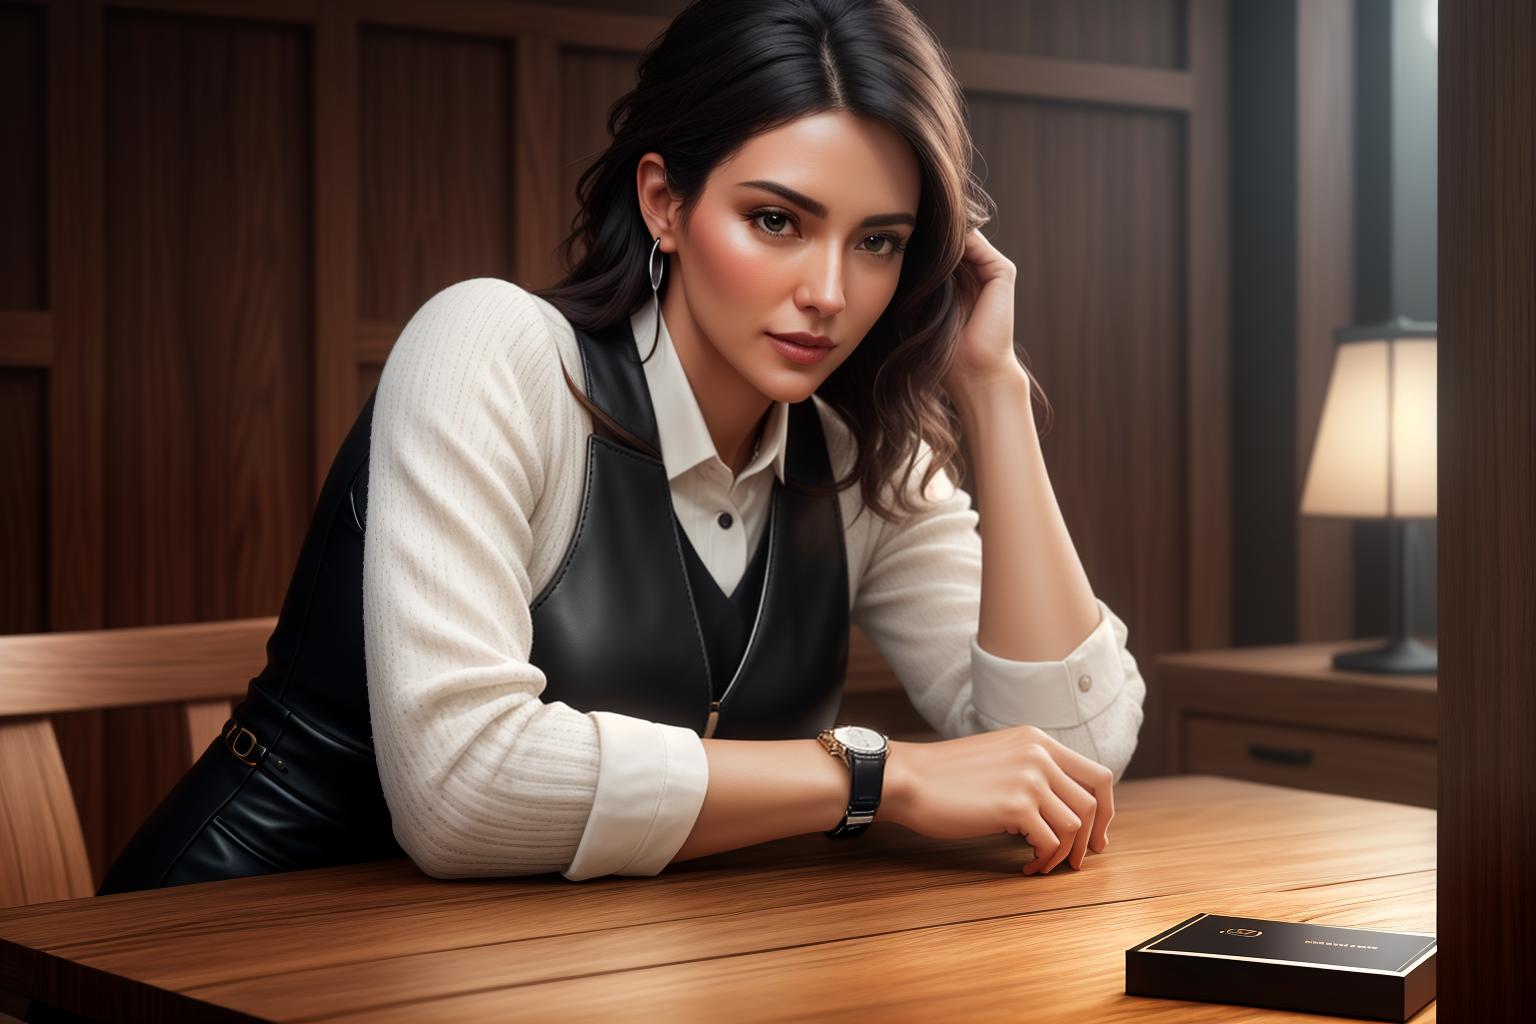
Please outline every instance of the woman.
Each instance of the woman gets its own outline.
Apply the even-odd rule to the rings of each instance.
[[[610,110],[611,145],[582,177],[564,281],[538,294],[494,278],[460,282],[430,299],[408,323],[325,485],[262,672],[226,727],[111,867],[103,893],[407,854],[437,878],[560,872],[570,879],[657,873],[672,862],[807,831],[856,836],[870,820],[891,820],[938,839],[1013,832],[1034,848],[1026,875],[1105,850],[1115,782],[1134,748],[1145,690],[1120,620],[1092,593],[1050,490],[1033,417],[1030,381],[1012,342],[1015,267],[979,233],[990,201],[972,176],[962,95],[934,38],[898,0],[701,0],[682,12],[642,58],[637,86]],[[943,742],[906,744],[847,730],[819,739],[839,706],[850,620],[870,634]],[[954,482],[961,435],[974,462],[980,517]]]

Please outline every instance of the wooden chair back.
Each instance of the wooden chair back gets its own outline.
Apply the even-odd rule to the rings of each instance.
[[[180,752],[189,767],[229,716],[234,701],[243,697],[249,682],[265,666],[265,644],[276,623],[275,617],[160,626],[0,636],[0,908],[94,895],[94,887],[78,813],[50,716],[57,713],[155,705],[180,705],[190,749]]]

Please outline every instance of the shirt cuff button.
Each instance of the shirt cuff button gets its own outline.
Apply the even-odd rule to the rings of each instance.
[[[1079,678],[1077,685],[1080,691],[1087,692],[1091,689],[1092,683],[1091,676],[1085,674]]]
[[[718,515],[717,520],[718,525],[723,529],[729,529],[733,523],[733,518],[730,513],[723,512]]]

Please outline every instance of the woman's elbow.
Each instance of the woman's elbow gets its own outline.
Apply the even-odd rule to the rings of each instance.
[[[548,851],[526,850],[488,850],[467,835],[451,829],[429,836],[420,831],[396,826],[394,832],[397,843],[419,870],[429,877],[440,880],[538,875],[562,870],[570,859]]]
[[[430,823],[390,801],[392,831],[397,844],[418,869],[430,877],[446,880],[465,877],[465,865],[462,858],[454,858],[452,851],[453,828],[440,819]]]
[[[418,778],[385,786],[393,835],[399,847],[424,874],[441,880],[532,875],[562,870],[570,863],[580,838],[580,824],[571,835],[537,807],[522,805],[478,799],[448,781],[438,785]]]

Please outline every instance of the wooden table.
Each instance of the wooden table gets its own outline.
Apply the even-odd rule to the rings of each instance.
[[[808,835],[676,864],[654,878],[432,880],[404,860],[225,881],[0,911],[0,986],[104,1018],[297,1021],[554,1020],[783,1020],[875,1015],[878,1020],[1199,1021],[1322,1020],[1331,1018],[1124,995],[1124,949],[1200,911],[1408,931],[1435,931],[1436,817],[1434,810],[1207,776],[1181,776],[1121,782],[1107,852],[1039,877],[1024,877],[1018,836],[941,842],[886,824],[849,843]],[[1414,1021],[1434,1020],[1433,1002]]]

